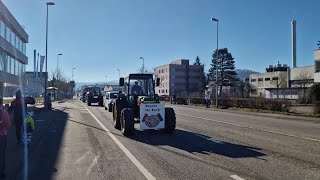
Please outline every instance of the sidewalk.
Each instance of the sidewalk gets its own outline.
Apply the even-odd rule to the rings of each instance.
[[[54,109],[51,111],[45,111],[42,106],[38,106],[34,107],[28,107],[29,110],[33,110],[35,115],[34,117],[35,127],[35,131],[32,136],[32,142],[27,146],[23,144],[16,144],[15,128],[13,123],[12,127],[9,131],[7,142],[6,161],[6,167],[5,171],[7,180],[23,179],[24,162],[29,162],[28,163],[28,169],[30,170],[31,166],[30,165],[30,159],[33,155],[39,146],[41,141],[48,130],[48,129],[52,124],[55,119],[56,115],[61,111]],[[29,154],[28,155],[27,161],[25,161],[25,154]]]

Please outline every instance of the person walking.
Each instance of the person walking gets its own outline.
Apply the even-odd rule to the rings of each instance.
[[[5,170],[6,158],[6,154],[7,138],[8,130],[11,126],[11,123],[8,112],[4,110],[3,105],[3,100],[0,96],[0,178],[3,179],[6,177],[4,172]]]
[[[12,113],[13,110],[14,118],[14,122],[16,130],[17,145],[21,143],[21,133],[24,120],[25,116],[25,112],[26,112],[27,105],[23,97],[22,96],[21,91],[17,91],[16,94],[16,99],[11,102],[11,106],[8,108],[8,112],[11,113]]]
[[[47,104],[48,110],[52,110],[52,106],[51,93],[48,93],[47,98]]]
[[[207,91],[205,96],[206,108],[209,108],[210,106],[211,100],[210,91]]]

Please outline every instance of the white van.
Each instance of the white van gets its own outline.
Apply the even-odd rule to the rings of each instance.
[[[116,96],[115,98],[115,94],[117,97],[119,93],[119,91],[109,91],[111,92],[106,92],[106,94],[104,100],[104,104],[105,110],[109,110],[107,111],[112,112],[113,104],[115,100]]]

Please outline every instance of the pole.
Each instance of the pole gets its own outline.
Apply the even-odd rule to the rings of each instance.
[[[48,5],[47,3],[47,7],[46,22],[46,67],[45,82],[45,86],[44,101],[45,102],[44,105],[46,111],[48,107],[47,106],[47,91],[48,71],[47,67],[48,65],[47,66],[48,60],[47,61],[48,57],[47,54],[48,44]]]
[[[219,51],[218,46],[218,33],[219,21],[217,21],[217,57],[216,72],[216,106],[218,109],[218,101],[219,103],[218,96],[219,98],[218,93],[218,84],[219,80],[218,75],[218,68],[219,58],[219,54],[218,49]]]

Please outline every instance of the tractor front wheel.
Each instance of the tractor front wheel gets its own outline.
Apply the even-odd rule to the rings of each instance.
[[[134,132],[134,122],[133,113],[131,109],[127,108],[126,108],[122,110],[121,115],[121,130],[124,136],[131,136]]]
[[[117,108],[117,103],[114,103],[113,110],[112,109],[113,115],[113,120],[114,128],[118,129],[119,131],[121,128],[120,118],[121,114],[121,108]]]
[[[174,108],[167,108],[166,106],[165,111],[165,129],[167,133],[173,133],[176,127],[176,118],[175,113],[173,109]]]

